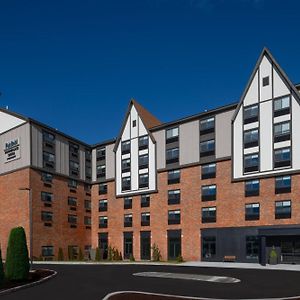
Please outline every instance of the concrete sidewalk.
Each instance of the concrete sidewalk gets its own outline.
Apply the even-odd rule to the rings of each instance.
[[[102,265],[138,265],[161,266],[165,266],[188,267],[211,268],[224,268],[245,269],[249,269],[272,270],[298,271],[300,271],[300,265],[281,264],[273,265],[269,265],[263,266],[259,264],[255,263],[241,263],[219,262],[207,262],[195,261],[179,263],[159,262],[152,262],[148,261],[134,262],[125,261],[119,262],[118,261],[114,262],[88,262],[66,261],[34,261],[34,264],[57,265],[89,265],[93,266]]]

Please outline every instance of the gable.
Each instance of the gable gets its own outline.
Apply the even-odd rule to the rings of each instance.
[[[1,110],[0,113],[0,134],[1,134],[7,131],[24,123],[26,123],[27,122],[23,119],[6,112],[3,110]]]

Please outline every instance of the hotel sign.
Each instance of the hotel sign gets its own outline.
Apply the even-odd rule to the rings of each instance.
[[[21,157],[20,152],[20,140],[21,139],[17,138],[5,143],[4,147],[5,161],[6,163],[20,158]]]

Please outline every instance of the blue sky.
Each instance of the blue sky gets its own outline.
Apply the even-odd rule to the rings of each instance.
[[[0,0],[0,77],[0,107],[8,105],[11,110],[34,118],[88,143],[94,143],[117,136],[130,99],[134,98],[155,115],[163,122],[169,121],[237,101],[241,95],[262,48],[267,46],[294,83],[300,82],[300,44],[299,39],[300,17],[300,1],[252,0],[102,0],[36,0]]]

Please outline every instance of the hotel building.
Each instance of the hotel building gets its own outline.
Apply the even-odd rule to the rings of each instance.
[[[23,226],[29,237],[30,223],[30,199],[32,195],[33,245],[33,256],[47,259],[56,258],[60,247],[66,256],[77,256],[80,248],[85,254],[92,253],[97,246],[101,249],[101,255],[106,258],[108,245],[118,249],[125,259],[133,255],[136,260],[150,260],[152,247],[155,243],[160,250],[163,260],[175,259],[180,255],[186,260],[222,261],[227,258],[242,262],[258,262],[265,264],[268,260],[270,250],[275,247],[279,262],[300,262],[300,138],[296,131],[300,128],[300,86],[292,83],[268,50],[264,49],[261,54],[239,102],[166,123],[160,121],[134,100],[130,101],[118,138],[93,145],[89,145],[30,118],[24,117],[2,108],[0,112],[0,144],[3,148],[0,152],[0,241],[4,255],[9,232],[12,227]]]

